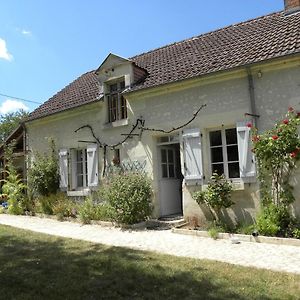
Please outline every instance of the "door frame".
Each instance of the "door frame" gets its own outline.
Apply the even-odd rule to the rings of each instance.
[[[157,157],[158,165],[157,163],[158,171],[158,180],[158,196],[160,207],[160,211],[159,209],[160,216],[166,216],[166,214],[162,215],[162,201],[161,196],[162,192],[161,181],[163,179],[162,174],[162,169],[161,164],[162,166],[161,155],[161,148],[170,146],[174,145],[178,146],[175,151],[174,163],[175,165],[175,174],[176,172],[176,168],[180,174],[182,169],[181,162],[181,149],[180,136],[176,134],[177,135],[162,136],[158,137],[157,140],[156,146],[157,150]],[[183,178],[178,178],[178,176],[173,179],[181,180],[179,187],[181,191],[180,196],[180,202],[181,208],[179,213],[183,214],[183,199],[182,186],[182,182]],[[168,141],[164,142],[159,142],[159,138],[161,138],[164,137],[168,138]],[[172,178],[163,178],[166,180],[172,180]],[[178,158],[176,158],[176,151],[179,151],[177,152]]]

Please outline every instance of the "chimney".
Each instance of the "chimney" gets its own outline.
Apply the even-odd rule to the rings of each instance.
[[[300,0],[284,0],[285,11],[287,15],[288,14],[293,13],[300,10]]]

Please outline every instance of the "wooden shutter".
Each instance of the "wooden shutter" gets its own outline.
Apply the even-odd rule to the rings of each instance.
[[[63,189],[67,189],[68,187],[68,150],[66,149],[60,149],[59,152],[59,164],[60,182],[60,188]]]
[[[252,182],[256,181],[256,172],[254,156],[251,150],[250,132],[250,128],[248,127],[247,126],[245,122],[238,122],[237,125],[237,135],[238,145],[239,159],[240,175],[241,179],[245,182]]]
[[[198,129],[185,129],[182,136],[183,137],[184,157],[184,170],[185,170],[184,174],[185,180],[202,180],[203,176],[202,157],[200,130]]]
[[[98,153],[97,148],[99,147],[95,144],[92,144],[87,146],[87,162],[88,182],[88,186],[95,187],[93,186],[98,186]]]

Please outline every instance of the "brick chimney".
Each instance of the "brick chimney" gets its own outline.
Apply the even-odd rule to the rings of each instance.
[[[285,11],[287,14],[295,12],[300,10],[300,0],[284,0]]]

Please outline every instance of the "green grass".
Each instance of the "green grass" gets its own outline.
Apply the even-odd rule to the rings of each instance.
[[[296,299],[300,299],[300,276],[242,267],[216,262],[183,258],[147,252],[136,251],[123,248],[110,247],[71,239],[65,239],[0,225],[0,299],[89,299],[190,299]]]

